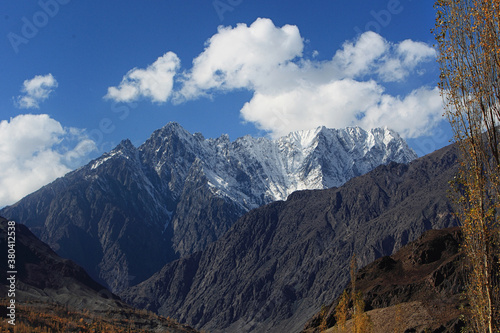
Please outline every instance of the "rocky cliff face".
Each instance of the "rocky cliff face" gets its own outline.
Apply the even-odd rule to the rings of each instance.
[[[247,136],[231,142],[227,136],[214,139],[205,139],[199,134],[192,135],[174,122],[153,133],[144,144],[137,148],[126,139],[112,151],[21,200],[14,205],[1,210],[0,214],[24,224],[61,255],[72,259],[81,265],[94,277],[116,292],[142,281],[160,269],[164,264],[182,256],[201,250],[225,233],[237,219],[249,210],[276,200],[283,200],[295,190],[324,188],[341,185],[349,179],[367,172],[379,165],[393,161],[406,163],[415,158],[415,154],[396,133],[388,129],[377,129],[367,132],[359,128],[340,130],[321,128],[310,131],[296,132],[277,140],[258,139]]]
[[[429,229],[449,227],[456,224],[447,198],[448,182],[456,173],[456,154],[453,147],[448,147],[408,164],[390,163],[349,181],[343,186],[326,190],[304,191],[295,192],[285,201],[275,202],[245,214],[228,232],[204,250],[168,264],[149,279],[121,294],[125,300],[136,306],[156,311],[212,332],[296,332],[301,330],[305,322],[324,304],[332,301],[344,288],[349,278],[349,259],[356,252],[363,266],[379,257],[391,254]]]

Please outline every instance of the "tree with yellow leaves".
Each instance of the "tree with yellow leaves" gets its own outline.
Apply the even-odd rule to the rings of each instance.
[[[437,10],[435,34],[440,53],[438,61],[440,65],[440,88],[445,102],[446,114],[453,129],[455,138],[461,153],[460,170],[454,185],[457,196],[457,211],[462,224],[465,253],[468,259],[469,269],[466,292],[470,306],[469,324],[471,329],[477,332],[500,332],[500,296],[499,287],[500,253],[499,249],[500,231],[500,134],[499,130],[500,112],[500,0],[437,0],[435,6]]]
[[[372,323],[369,316],[364,312],[365,304],[363,298],[362,292],[356,292],[356,274],[358,270],[358,266],[357,259],[355,253],[351,259],[350,267],[351,285],[351,297],[353,304],[353,333],[368,333],[373,331]]]
[[[364,311],[365,307],[362,292],[356,291],[356,274],[358,269],[356,256],[355,253],[351,259],[350,265],[351,287],[351,292],[350,296],[345,290],[343,293],[335,310],[335,315],[337,326],[337,331],[344,332],[346,331],[346,322],[348,317],[348,313],[351,312],[352,316],[352,333],[369,333],[373,331],[373,326],[367,313]],[[348,308],[352,300],[352,309]]]
[[[349,306],[349,297],[348,292],[344,290],[342,294],[338,304],[335,310],[335,317],[337,326],[340,331],[343,332],[345,331],[345,328]]]

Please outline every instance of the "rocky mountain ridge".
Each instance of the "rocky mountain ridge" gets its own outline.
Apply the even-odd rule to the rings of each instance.
[[[319,308],[339,295],[349,280],[349,260],[354,252],[363,266],[379,257],[391,254],[429,229],[439,229],[456,225],[451,206],[447,198],[448,184],[457,171],[457,154],[453,145],[407,164],[391,163],[381,166],[366,174],[352,179],[337,189],[296,191],[285,201],[278,201],[251,211],[238,220],[228,232],[205,249],[168,264],[150,278],[120,294],[128,303],[189,323],[199,329],[216,332],[299,332],[305,323]]]
[[[375,129],[367,132],[359,128],[335,130],[322,127],[315,130],[296,132],[277,140],[246,136],[231,142],[227,136],[207,140],[200,134],[190,134],[177,123],[171,123],[154,132],[146,142],[136,149],[129,140],[123,141],[112,151],[46,186],[15,204],[0,210],[1,214],[26,225],[39,237],[61,255],[74,260],[85,268],[91,276],[116,292],[146,279],[167,263],[182,256],[202,250],[225,233],[237,219],[249,210],[276,200],[283,200],[295,190],[306,189],[319,189],[340,185],[353,177],[358,176],[390,161],[406,163],[415,158],[415,154],[398,134],[388,129]]]

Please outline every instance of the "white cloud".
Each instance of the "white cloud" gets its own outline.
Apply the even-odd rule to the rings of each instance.
[[[377,60],[381,59],[387,52],[389,48],[389,43],[376,33],[369,31],[360,36],[359,39],[354,42],[351,41],[345,42],[342,49],[337,51],[330,64],[332,66],[338,67],[344,77],[357,77],[361,75],[365,75],[371,72],[375,71],[377,64],[378,66]]]
[[[180,65],[180,61],[176,54],[172,52],[168,52],[160,57],[152,64],[145,69],[141,69],[135,68],[129,71],[123,78],[118,87],[109,87],[108,92],[105,98],[113,100],[117,102],[131,102],[137,100],[141,97],[150,98],[153,102],[162,103],[167,101],[171,94],[174,82],[174,77]]]
[[[404,137],[413,138],[430,133],[435,125],[442,119],[442,100],[437,88],[431,89],[422,87],[413,91],[403,98],[384,94],[384,88],[374,81],[359,82],[351,79],[346,79],[307,87],[301,87],[278,94],[267,95],[256,92],[251,100],[245,104],[241,111],[242,117],[247,121],[255,123],[259,128],[270,132],[273,137],[280,137],[291,131],[322,126],[341,128],[349,126],[360,126],[364,128],[371,128],[388,126],[397,131]]]
[[[406,40],[394,46],[391,54],[391,58],[388,58],[379,68],[378,73],[383,81],[403,81],[410,73],[414,71],[419,64],[433,60],[436,56],[436,50],[421,42],[417,42],[410,40]]]
[[[48,98],[50,94],[58,85],[56,80],[51,73],[44,76],[40,75],[35,76],[33,79],[24,81],[21,91],[25,95],[20,95],[15,98],[15,105],[19,108],[29,109],[30,108],[39,108],[39,104]]]
[[[257,89],[262,86],[269,86],[273,79],[274,72],[282,66],[286,66],[294,58],[302,56],[303,42],[297,26],[286,25],[280,28],[274,26],[271,20],[259,18],[249,26],[245,24],[238,24],[235,28],[219,26],[218,32],[207,41],[205,50],[193,62],[193,67],[190,72],[186,73],[183,80],[184,85],[177,97],[187,99],[196,98],[213,89],[227,90],[244,88]]]
[[[441,117],[441,102],[437,89],[421,87],[402,97],[388,95],[381,83],[403,81],[411,75],[420,64],[433,60],[436,54],[434,49],[426,44],[409,40],[395,44],[389,42],[379,35],[370,31],[361,35],[355,40],[345,42],[328,62],[302,58],[304,43],[297,27],[288,25],[278,28],[269,19],[259,19],[249,26],[241,24],[234,28],[222,27],[207,43],[205,50],[194,60],[192,69],[184,75],[182,88],[178,94],[187,100],[219,91],[227,91],[244,88],[254,92],[253,98],[242,107],[241,114],[243,118],[276,137],[286,134],[290,131],[311,128],[322,125],[330,127],[360,126],[367,127],[390,126],[407,137],[414,137],[428,133]]]
[[[241,111],[243,118],[247,121],[256,123],[259,128],[271,132],[273,136],[278,137],[286,134],[291,131],[313,128],[320,126],[334,127],[338,128],[356,125],[356,116],[377,103],[383,90],[375,81],[359,82],[348,79],[334,81],[324,84],[303,85],[278,93],[265,94],[257,91],[251,100],[245,104]]]
[[[363,118],[359,120],[359,125],[366,128],[389,126],[400,133],[403,137],[410,138],[415,138],[424,135],[430,135],[435,125],[443,119],[443,113],[442,98],[437,87],[431,89],[426,87],[422,87],[414,90],[403,98],[399,96],[395,97],[387,94],[381,95],[379,101],[375,104],[367,109]]]
[[[81,129],[69,128],[63,128],[60,123],[45,114],[38,115],[26,114],[0,122],[0,189],[0,207],[13,203],[32,192],[70,171],[72,166],[78,163],[80,159],[84,158],[92,151],[96,149],[94,142],[86,137]]]
[[[347,41],[335,52],[330,60],[318,60],[316,51],[311,58],[306,58],[303,53],[305,43],[297,27],[292,25],[277,26],[269,19],[259,18],[249,26],[245,24],[239,24],[235,27],[219,27],[217,32],[206,43],[204,51],[195,58],[191,68],[178,74],[179,62],[175,54],[169,52],[171,60],[166,80],[158,80],[155,90],[166,89],[161,99],[140,87],[143,80],[136,79],[137,68],[128,73],[118,88],[109,88],[107,97],[120,101],[131,101],[143,96],[155,101],[166,101],[169,96],[177,103],[221,93],[244,89],[253,93],[253,97],[240,110],[243,120],[250,122],[274,136],[284,135],[290,131],[324,125],[329,127],[362,126],[366,127],[388,126],[400,131],[407,139],[428,134],[441,118],[442,110],[437,88],[415,87],[404,96],[395,96],[388,93],[384,85],[389,82],[403,82],[413,75],[425,74],[425,64],[435,59],[436,51],[425,43],[409,40],[398,43],[389,42],[377,33],[369,31],[362,34],[354,40]],[[155,63],[144,72],[156,73]]]
[[[410,40],[406,40],[397,45],[397,52],[403,59],[403,63],[411,68],[416,67],[419,63],[423,61],[427,61],[433,59],[437,54],[435,49],[431,48],[426,44],[422,42],[417,42]]]

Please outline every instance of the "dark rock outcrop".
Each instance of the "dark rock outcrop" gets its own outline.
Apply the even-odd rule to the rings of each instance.
[[[15,295],[16,301],[23,301],[32,299],[49,301],[53,303],[70,306],[77,309],[100,310],[116,307],[124,307],[118,296],[111,293],[103,286],[94,281],[82,268],[70,260],[62,258],[52,251],[49,246],[42,242],[33,235],[25,225],[15,224],[15,230],[10,239],[15,241],[15,245],[10,247],[15,250],[13,267],[9,267],[7,260],[0,260],[0,280],[5,281],[10,276],[9,271],[15,271],[16,286]],[[0,248],[7,257],[8,250],[8,221],[0,216]],[[3,282],[0,286],[0,294],[3,299],[8,296],[9,284]]]

